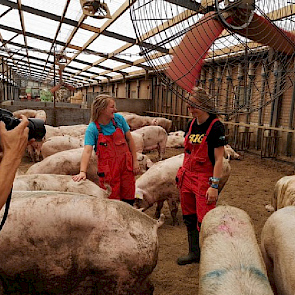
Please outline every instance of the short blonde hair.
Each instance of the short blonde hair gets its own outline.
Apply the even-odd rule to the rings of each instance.
[[[205,111],[209,113],[215,114],[216,112],[213,99],[206,91],[206,90],[199,86],[195,87],[194,87],[191,92],[188,99],[191,97],[192,97],[199,102],[202,108],[204,108]]]
[[[114,102],[114,98],[112,96],[105,94],[101,94],[96,97],[91,106],[91,117],[90,121],[92,122],[97,121],[102,111],[106,109],[110,101],[113,100]]]

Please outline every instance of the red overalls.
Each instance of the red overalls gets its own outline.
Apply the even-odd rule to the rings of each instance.
[[[210,132],[213,125],[218,119],[213,120],[207,130],[200,144],[194,144],[190,143],[189,138],[195,119],[191,123],[189,131],[185,139],[184,145],[185,149],[185,153],[183,165],[178,171],[177,176],[180,193],[181,204],[183,215],[191,215],[196,214],[198,218],[198,222],[201,223],[206,213],[216,207],[216,203],[207,205],[206,192],[210,186],[209,182],[209,178],[213,176],[213,166],[208,155],[208,150],[207,137]]]
[[[99,133],[97,144],[98,167],[99,185],[101,188],[105,189],[105,182],[111,186],[112,192],[108,199],[116,199],[121,200],[123,199],[130,200],[134,199],[135,193],[135,177],[133,171],[133,158],[122,130],[117,125],[113,119],[112,121],[116,131],[111,135],[104,135],[98,122],[95,123]]]

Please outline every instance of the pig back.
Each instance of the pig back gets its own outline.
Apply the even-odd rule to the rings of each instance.
[[[26,175],[20,175],[15,178],[13,185],[13,191],[50,191],[69,192],[89,195],[94,196],[98,198],[106,198],[109,196],[109,192],[101,188],[93,182],[87,179],[79,182],[74,181],[70,175],[46,174],[30,174]]]
[[[206,214],[203,220],[201,228],[200,237],[201,257],[199,273],[199,295],[211,294],[214,295],[239,294],[243,295],[250,294],[262,295],[273,294],[267,276],[266,268],[256,238],[253,226],[250,218],[246,212],[238,208],[230,206],[218,206]]]
[[[45,158],[55,153],[67,150],[79,148],[83,147],[83,140],[84,139],[66,135],[64,136],[54,136],[45,141],[42,146],[41,151],[43,158]]]
[[[51,174],[70,175],[74,175],[79,173],[80,169],[80,164],[83,151],[83,148],[75,149],[64,151],[59,152],[47,157],[40,162],[33,165],[27,170],[26,174]],[[98,184],[97,167],[97,161],[96,156],[93,152],[88,165],[87,172],[87,179],[88,179]]]
[[[94,197],[71,193],[49,192],[16,192],[11,204],[8,218],[1,232],[0,246],[2,250],[0,254],[0,265],[1,275],[17,282],[20,278],[33,284],[41,294],[48,292],[55,294],[64,294],[63,292],[72,288],[87,276],[93,276],[99,287],[99,294],[136,294],[136,290],[152,271],[156,265],[158,252],[157,222],[124,202],[113,200],[100,200]]]

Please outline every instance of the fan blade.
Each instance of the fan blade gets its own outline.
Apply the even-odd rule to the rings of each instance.
[[[285,53],[289,55],[294,53],[295,47],[295,34],[284,30],[278,27],[270,21],[265,18],[254,13],[253,18],[250,24],[245,28],[241,30],[231,30],[234,32],[254,41],[271,47],[276,50]],[[235,14],[234,20],[231,22],[235,25],[239,25],[241,18]]]
[[[188,31],[179,45],[174,51],[172,60],[169,64],[166,74],[181,87],[190,92],[196,84],[196,80],[199,78],[204,59],[213,43],[223,31],[224,27],[220,21],[214,17],[215,13],[213,12],[209,12],[204,15],[194,27],[192,30]]]
[[[50,91],[52,93],[53,93],[60,89],[61,85],[62,84],[57,84],[57,85],[51,88]]]

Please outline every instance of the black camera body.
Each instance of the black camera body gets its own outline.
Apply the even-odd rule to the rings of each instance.
[[[29,140],[34,138],[37,141],[41,141],[41,139],[45,136],[46,132],[45,123],[42,119],[32,118],[28,118],[29,124],[28,123],[29,133]],[[5,123],[6,127],[7,130],[11,130],[18,126],[21,121],[13,116],[13,115],[10,111],[0,108],[0,121],[2,121]]]

